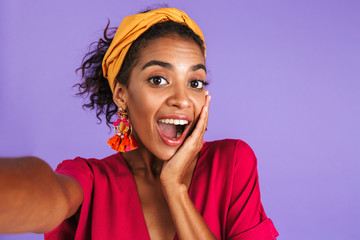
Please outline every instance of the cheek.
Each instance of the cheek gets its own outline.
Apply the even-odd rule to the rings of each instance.
[[[153,126],[153,119],[155,114],[158,109],[157,103],[159,102],[150,95],[143,92],[138,91],[138,92],[131,94],[128,103],[129,112],[131,123],[138,135],[142,135],[143,132],[148,132],[152,130]]]
[[[133,121],[139,122],[142,118],[143,120],[147,119],[147,117],[151,115],[152,107],[149,100],[144,95],[140,94],[138,95],[131,95],[133,96],[129,99],[128,106],[129,110],[131,119]]]

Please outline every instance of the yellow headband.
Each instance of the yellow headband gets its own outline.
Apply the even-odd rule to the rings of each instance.
[[[112,92],[114,87],[114,81],[120,69],[126,55],[132,43],[143,33],[153,25],[162,21],[171,20],[176,22],[183,23],[195,32],[204,41],[203,35],[200,29],[193,20],[188,17],[184,12],[174,8],[162,8],[143,13],[129,16],[124,18],[122,22],[118,28],[114,37],[104,57],[102,64],[103,74],[108,80]]]

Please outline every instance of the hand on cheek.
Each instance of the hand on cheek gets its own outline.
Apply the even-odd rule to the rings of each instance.
[[[207,127],[209,112],[209,106],[211,97],[206,90],[205,95],[205,103],[201,110],[199,118],[197,123],[191,135],[190,135],[172,158],[164,163],[161,174],[160,178],[163,185],[174,186],[174,184],[179,185],[183,184],[183,179],[189,166],[195,161],[197,156],[201,149],[203,144],[203,137]]]

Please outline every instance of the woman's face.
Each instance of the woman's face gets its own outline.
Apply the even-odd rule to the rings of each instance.
[[[191,132],[195,125],[202,108],[205,103],[205,97],[204,82],[206,78],[205,61],[204,57],[200,48],[193,40],[185,39],[175,35],[152,40],[142,51],[136,65],[131,72],[128,88],[123,88],[121,95],[129,115],[136,139],[141,142],[143,146],[158,158],[162,160],[167,160],[171,158],[186,138]]]

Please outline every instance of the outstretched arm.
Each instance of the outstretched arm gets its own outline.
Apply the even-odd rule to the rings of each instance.
[[[67,218],[73,216],[81,204],[83,199],[83,193],[80,184],[74,179],[67,176],[54,173],[50,166],[41,159],[33,157],[24,157],[22,158],[0,158],[0,233],[6,234],[30,232],[41,233],[49,232],[56,227]]]

